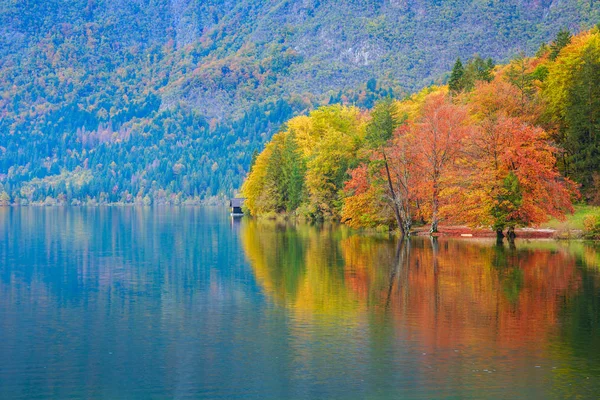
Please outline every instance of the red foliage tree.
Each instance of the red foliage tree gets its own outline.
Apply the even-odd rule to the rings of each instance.
[[[412,142],[420,171],[419,182],[425,194],[431,210],[431,233],[436,232],[440,217],[440,209],[443,193],[450,185],[457,161],[462,154],[465,147],[465,143],[473,129],[469,122],[469,117],[467,107],[460,105],[453,104],[447,95],[440,93],[435,93],[427,97],[422,108],[420,117],[413,123],[409,123],[408,129],[411,133]]]

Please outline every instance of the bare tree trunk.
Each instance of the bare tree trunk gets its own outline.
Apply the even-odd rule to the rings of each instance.
[[[392,198],[392,203],[395,216],[398,227],[403,238],[406,234],[403,222],[398,204],[398,199],[394,189],[388,164],[387,159],[385,152],[382,152],[384,160],[384,162],[389,188]]]
[[[404,222],[404,232],[405,236],[410,236],[410,231],[412,226],[412,222],[411,222],[410,218],[406,218]]]
[[[439,206],[438,191],[438,186],[436,181],[433,186],[432,210],[432,219],[430,231],[430,235],[438,232],[438,210]]]

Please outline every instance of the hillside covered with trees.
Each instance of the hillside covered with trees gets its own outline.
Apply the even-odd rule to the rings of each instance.
[[[401,98],[427,85],[444,83],[457,56],[470,60],[476,53],[502,63],[521,51],[532,55],[542,43],[552,39],[562,26],[576,32],[591,26],[600,19],[600,4],[584,0],[500,1],[459,0],[451,1],[392,0],[381,2],[366,0],[274,0],[262,1],[204,0],[148,1],[142,0],[0,1],[0,202],[16,204],[38,203],[59,204],[132,203],[183,203],[231,193],[242,184],[256,150],[260,150],[286,120],[328,104],[345,105],[337,113],[355,114],[358,118],[377,101],[386,97]],[[349,127],[348,136],[363,129],[360,122]],[[564,168],[583,168],[576,160]]]
[[[407,234],[414,223],[431,224],[431,232],[436,232],[439,222],[491,227],[500,233],[507,229],[538,224],[552,217],[560,218],[573,210],[572,203],[579,199],[596,204],[600,203],[600,34],[600,26],[574,36],[562,29],[551,44],[541,46],[535,57],[516,56],[506,65],[494,66],[490,61],[476,57],[464,63],[456,60],[447,85],[428,87],[406,99],[380,101],[368,112],[355,107],[338,105],[323,107],[309,114],[291,119],[258,156],[242,189],[247,207],[252,214],[265,216],[286,213],[314,219],[334,218],[356,228],[384,226],[395,227]]]

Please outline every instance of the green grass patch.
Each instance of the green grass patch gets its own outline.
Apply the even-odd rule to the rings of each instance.
[[[540,228],[546,228],[555,229],[560,231],[573,230],[584,230],[584,221],[587,216],[597,213],[600,213],[600,207],[596,206],[586,205],[576,205],[574,214],[566,216],[566,220],[562,221],[555,219],[548,221],[547,223],[541,224]]]

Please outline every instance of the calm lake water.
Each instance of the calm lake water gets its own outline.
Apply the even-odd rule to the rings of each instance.
[[[486,241],[412,239],[403,245],[382,237],[357,236],[338,226],[281,225],[244,219],[233,223],[225,209],[177,208],[0,208],[0,399],[77,398],[132,399],[173,398],[360,399],[413,398],[597,398],[600,394],[600,250],[588,244],[517,241],[515,249]]]

